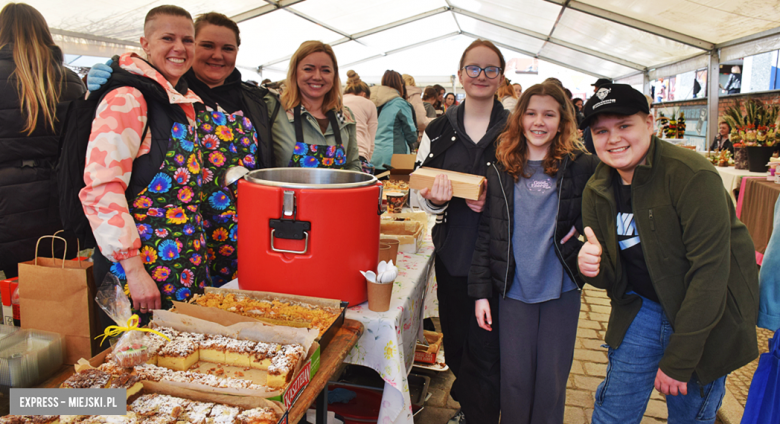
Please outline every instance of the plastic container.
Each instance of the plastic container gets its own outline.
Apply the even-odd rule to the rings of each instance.
[[[9,388],[28,388],[36,385],[60,369],[63,363],[63,346],[61,334],[35,330],[20,330],[0,340],[0,390],[7,393]]]
[[[344,418],[344,424],[354,424],[377,423],[383,394],[382,390],[379,390],[366,387],[360,387],[352,385],[344,385],[336,383],[328,383],[328,389],[331,390],[338,388],[343,388],[352,391],[356,393],[356,397],[345,403],[334,403],[328,405],[328,410],[335,412],[336,416]]]
[[[14,326],[0,325],[0,340],[1,340],[19,331],[19,328]]]
[[[359,271],[376,269],[378,257],[381,191],[383,186],[372,176],[364,173],[340,170],[295,168],[272,168],[252,171],[238,182],[238,218],[241,224],[238,228],[239,288],[243,290],[255,290],[343,300],[354,306],[367,300],[365,280]]]

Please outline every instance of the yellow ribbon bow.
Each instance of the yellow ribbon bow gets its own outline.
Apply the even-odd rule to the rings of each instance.
[[[104,334],[96,337],[95,339],[99,338],[102,336],[103,338],[100,343],[101,344],[109,337],[114,337],[124,332],[129,331],[135,331],[150,332],[158,335],[168,341],[171,341],[168,337],[161,333],[155,330],[147,328],[139,328],[140,319],[138,315],[134,314],[128,319],[126,327],[122,327],[114,325],[109,326],[105,329]]]

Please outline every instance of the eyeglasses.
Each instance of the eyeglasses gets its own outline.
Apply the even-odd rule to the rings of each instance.
[[[502,68],[494,66],[489,66],[484,68],[474,65],[470,65],[463,68],[468,76],[472,78],[477,78],[483,70],[485,73],[485,77],[489,79],[494,79],[500,75]]]

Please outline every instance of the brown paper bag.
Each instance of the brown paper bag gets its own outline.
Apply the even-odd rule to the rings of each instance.
[[[96,305],[94,299],[96,294],[92,262],[41,257],[36,256],[35,260],[21,263],[18,267],[19,279],[20,315],[22,328],[44,330],[62,334],[64,341],[64,363],[73,365],[81,358],[91,358],[98,350],[98,341],[93,338],[97,335]],[[61,240],[67,244],[63,238],[54,236],[43,236],[38,242],[45,238],[53,238]]]

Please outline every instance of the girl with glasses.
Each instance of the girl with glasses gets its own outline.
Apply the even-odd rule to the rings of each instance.
[[[457,378],[450,393],[462,406],[457,419],[465,415],[469,423],[497,423],[499,418],[499,365],[497,331],[480,329],[473,314],[474,302],[468,295],[467,278],[477,236],[481,214],[485,201],[485,194],[475,201],[452,197],[452,185],[445,175],[438,175],[431,189],[420,190],[415,195],[422,208],[437,217],[433,234],[440,317],[447,363]],[[423,136],[417,156],[418,165],[484,176],[488,168],[487,158],[495,148],[495,142],[505,125],[508,113],[495,98],[496,91],[503,80],[504,58],[496,46],[489,41],[475,40],[464,52],[460,61],[458,77],[466,93],[465,102],[448,108],[445,115],[429,124]]]

